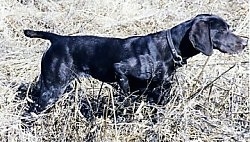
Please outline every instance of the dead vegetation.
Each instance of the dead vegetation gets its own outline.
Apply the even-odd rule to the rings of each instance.
[[[112,1],[94,0],[90,1],[56,0],[41,1],[35,0],[0,0],[0,86],[0,141],[120,141],[250,141],[250,114],[249,75],[249,48],[237,55],[227,55],[215,51],[211,57],[199,55],[189,60],[187,65],[177,70],[175,77],[175,82],[171,94],[171,101],[165,106],[153,106],[140,99],[129,105],[120,107],[118,111],[113,111],[117,107],[117,92],[108,85],[104,83],[100,93],[101,82],[90,78],[81,78],[81,82],[72,82],[73,89],[69,90],[61,100],[53,107],[49,113],[39,115],[39,119],[29,129],[25,129],[25,125],[21,121],[21,115],[26,105],[27,100],[16,100],[17,90],[22,83],[32,84],[39,73],[41,57],[49,45],[48,41],[37,39],[29,39],[23,36],[23,29],[32,29],[50,31],[67,35],[92,35],[122,37],[134,35],[141,35],[167,29],[200,13],[211,13],[219,15],[228,21],[234,31],[243,36],[249,36],[249,5],[247,0],[239,0],[235,1],[227,0],[199,0],[189,1],[175,0],[171,1],[155,0],[138,1],[134,0],[120,0]],[[89,121],[81,113],[83,101],[92,103],[101,99],[105,101],[100,108],[107,110]],[[158,111],[152,117],[152,108]],[[97,110],[90,106],[89,110]]]

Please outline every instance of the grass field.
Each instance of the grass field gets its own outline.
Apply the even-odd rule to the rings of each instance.
[[[39,74],[42,55],[51,44],[46,40],[26,38],[23,33],[23,29],[31,29],[49,31],[65,35],[91,35],[117,37],[125,37],[133,35],[142,35],[170,28],[201,13],[211,13],[223,17],[231,26],[235,33],[249,37],[249,5],[247,0],[185,0],[141,0],[74,0],[0,0],[0,118],[0,141],[12,142],[71,141],[185,141],[204,141],[250,141],[250,117],[249,72],[249,47],[239,54],[235,55],[228,55],[215,51],[211,58],[203,55],[198,55],[189,60],[187,65],[177,70],[175,77],[175,82],[171,93],[172,99],[166,106],[151,106],[147,102],[139,101],[134,103],[131,107],[136,110],[129,114],[129,119],[125,116],[114,117],[114,115],[110,115],[106,118],[102,117],[95,118],[91,121],[87,121],[80,112],[81,98],[95,98],[99,91],[101,84],[98,80],[81,78],[81,83],[77,82],[73,83],[74,89],[65,94],[48,113],[39,115],[37,121],[33,123],[31,129],[24,129],[25,125],[20,121],[28,98],[21,100],[16,100],[17,90],[22,83],[31,84]],[[101,94],[107,97],[112,110],[114,89],[108,85],[104,84]],[[158,121],[154,123],[151,117],[150,107],[157,109]],[[204,87],[213,81],[208,87]]]

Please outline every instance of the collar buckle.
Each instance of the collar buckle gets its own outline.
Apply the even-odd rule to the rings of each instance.
[[[171,30],[167,30],[166,33],[167,31],[167,40],[169,44],[172,54],[174,63],[178,65],[176,66],[184,66],[182,65],[186,63],[184,62],[183,61],[183,57],[182,59],[181,55],[178,54],[176,49],[173,43],[171,35]]]

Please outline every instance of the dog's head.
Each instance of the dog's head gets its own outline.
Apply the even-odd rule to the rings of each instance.
[[[247,45],[247,40],[240,37],[236,35],[229,30],[229,25],[221,18],[219,16],[206,14],[196,16],[193,20],[193,23],[189,33],[189,38],[194,48],[198,50],[204,54],[209,56],[213,53],[213,49],[217,49],[224,53],[227,53],[232,54],[237,53],[243,50]]]

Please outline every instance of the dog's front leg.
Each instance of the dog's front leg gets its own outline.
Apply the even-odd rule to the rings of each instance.
[[[130,68],[130,66],[125,63],[115,63],[114,66],[116,74],[116,77],[119,85],[125,94],[130,93],[130,90],[129,83],[128,79],[126,75],[128,72]]]

